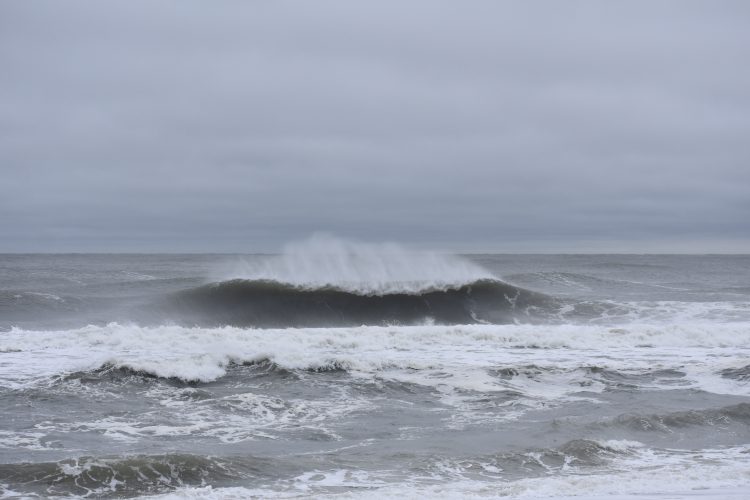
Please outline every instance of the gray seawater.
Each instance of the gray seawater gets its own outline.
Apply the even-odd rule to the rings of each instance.
[[[612,497],[636,495],[661,498],[750,496],[750,256],[529,255],[415,256],[404,252],[345,247],[331,260],[315,249],[289,256],[241,255],[0,255],[0,497],[105,497],[158,496],[182,498],[311,497]]]

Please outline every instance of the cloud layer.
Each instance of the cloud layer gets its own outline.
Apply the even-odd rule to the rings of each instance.
[[[364,240],[389,240],[468,251],[750,251],[750,4],[743,1],[518,2],[348,1],[98,2],[17,1],[0,3],[0,251],[274,251],[284,242],[321,230]]]

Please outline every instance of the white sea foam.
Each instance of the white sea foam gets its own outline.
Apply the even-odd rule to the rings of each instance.
[[[602,301],[599,303],[608,306],[603,310],[601,315],[591,320],[592,322],[621,324],[632,323],[686,324],[691,322],[702,323],[750,322],[750,302],[694,302],[672,301],[640,301],[624,302]],[[574,311],[575,307],[571,305],[561,311],[559,316],[564,317]]]
[[[221,279],[271,280],[303,287],[332,286],[360,294],[415,293],[429,289],[444,289],[463,285],[482,279],[497,278],[488,271],[475,264],[456,256],[434,252],[410,250],[394,243],[359,243],[324,235],[316,235],[307,240],[285,246],[281,255],[257,259],[251,262],[245,262],[223,275]]]
[[[61,302],[65,300],[64,299],[54,294],[38,292],[26,292],[26,295],[30,295],[40,297],[49,300],[57,302]]]
[[[750,325],[746,323],[667,325],[628,325],[625,329],[591,325],[494,325],[377,327],[294,329],[189,328],[174,326],[144,327],[114,324],[59,331],[28,331],[17,328],[0,334],[0,386],[21,387],[49,380],[53,376],[96,369],[108,365],[146,372],[153,375],[208,382],[224,376],[230,364],[269,360],[286,369],[316,369],[343,368],[357,376],[386,378],[448,390],[491,391],[513,390],[537,399],[558,399],[580,391],[596,392],[602,389],[596,374],[584,370],[588,365],[625,372],[673,369],[685,373],[684,385],[719,393],[746,394],[750,389],[747,381],[721,377],[720,370],[745,367],[750,356]],[[541,367],[541,374],[532,378],[520,373],[508,380],[491,374],[492,369],[531,366]],[[659,388],[657,381],[643,388]]]
[[[44,450],[49,447],[42,443],[42,438],[46,437],[44,433],[36,432],[17,432],[0,430],[0,449],[13,449],[22,448],[32,450]]]
[[[189,397],[190,388],[176,391],[172,388],[156,387],[147,392],[147,398],[159,403],[154,409],[134,415],[110,416],[91,421],[62,422],[48,421],[35,425],[36,431],[55,432],[93,432],[115,441],[130,443],[166,437],[210,438],[226,443],[235,443],[258,439],[276,439],[282,434],[308,432],[334,440],[340,437],[329,429],[331,423],[338,421],[354,412],[364,411],[372,406],[370,401],[362,397],[353,397],[345,392],[331,395],[324,400],[297,398],[287,400],[249,392],[220,397],[195,400]],[[171,418],[166,422],[158,405],[169,407]],[[19,439],[24,436],[9,435],[9,438]],[[0,448],[3,442],[0,433]]]
[[[156,280],[156,277],[148,274],[135,272],[131,271],[122,271],[121,273],[125,278],[136,281],[147,281]]]

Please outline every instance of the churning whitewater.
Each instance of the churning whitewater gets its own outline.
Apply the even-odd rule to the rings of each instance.
[[[750,490],[750,256],[497,255],[456,256],[407,249],[393,244],[364,244],[318,237],[288,247],[279,255],[0,255],[0,494],[2,498],[67,497],[245,498],[249,497],[428,498],[564,497],[603,498],[746,498]]]

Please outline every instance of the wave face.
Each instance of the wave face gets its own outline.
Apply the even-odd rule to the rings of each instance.
[[[286,246],[282,254],[245,261],[225,273],[224,280],[178,293],[162,305],[170,318],[178,322],[208,326],[224,325],[262,327],[320,327],[373,325],[456,324],[529,322],[554,307],[556,302],[547,296],[506,284],[480,266],[460,257],[432,252],[410,250],[395,244],[369,244],[352,242],[318,234],[307,241]]]
[[[392,292],[380,294],[364,294],[332,286],[310,288],[274,281],[237,279],[207,285],[179,293],[172,297],[166,307],[178,316],[182,321],[205,325],[221,325],[267,327],[319,327],[398,324],[411,325],[424,323],[453,324],[491,323],[500,324],[531,320],[555,306],[554,300],[541,294],[521,289],[497,280],[481,280],[453,288],[437,289],[425,289],[420,292]]]

